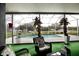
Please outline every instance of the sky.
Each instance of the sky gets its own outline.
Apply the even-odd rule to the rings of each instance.
[[[13,26],[15,27],[19,27],[17,26],[27,23],[35,22],[34,21],[33,19],[35,19],[35,17],[39,17],[39,15],[35,14],[26,14],[28,15],[24,14],[18,14],[20,15],[15,14],[13,18]],[[47,15],[49,14],[41,14],[40,19],[41,17],[41,22],[42,22],[41,26],[45,27],[50,26],[53,24],[58,23],[59,23],[59,22],[63,17],[63,15],[59,15],[51,14]],[[79,15],[67,15],[65,16],[69,19],[67,20],[71,23],[67,26],[73,27],[77,26],[77,20],[78,18],[79,19],[79,16]],[[7,15],[6,18],[6,24],[11,23],[12,22],[11,15]],[[79,20],[78,20],[78,24],[79,22]]]

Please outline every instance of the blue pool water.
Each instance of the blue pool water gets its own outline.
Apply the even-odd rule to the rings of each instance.
[[[60,37],[62,36],[54,35],[41,35],[45,38],[56,37]],[[33,35],[32,37],[39,37],[37,35]]]
[[[55,35],[41,35],[45,38],[56,38],[61,37],[63,36]],[[27,36],[24,38],[30,38],[39,37],[37,35],[33,35],[31,36]]]

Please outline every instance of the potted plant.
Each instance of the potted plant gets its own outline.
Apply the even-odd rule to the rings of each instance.
[[[68,20],[65,16],[64,14],[64,17],[60,20],[59,24],[60,22],[60,26],[63,25],[63,29],[65,40],[65,44],[69,44],[69,40],[70,36],[68,36],[67,29],[67,25],[69,24]]]
[[[41,37],[41,27],[42,21],[41,23],[40,18],[37,17],[33,20],[36,20],[34,22],[34,26],[36,29],[38,33],[38,37]]]

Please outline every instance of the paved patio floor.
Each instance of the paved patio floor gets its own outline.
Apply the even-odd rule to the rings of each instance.
[[[17,36],[15,36],[13,37],[14,41],[13,39],[14,43],[33,43],[33,38],[27,38],[25,37],[21,38],[17,38]],[[43,39],[47,42],[64,42],[65,40],[63,35],[59,35],[63,37],[57,37],[49,38],[45,38]],[[70,41],[74,41],[79,40],[79,36],[70,35]],[[6,44],[11,44],[12,42],[12,37],[6,39]]]

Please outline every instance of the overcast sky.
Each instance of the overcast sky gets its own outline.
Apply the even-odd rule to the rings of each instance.
[[[38,18],[39,16],[40,15],[34,15],[36,14],[32,15],[33,14],[26,15],[25,14],[23,15],[19,14],[21,15],[14,15],[13,20],[13,24],[15,24],[12,26],[16,27],[23,24],[28,23],[30,23],[34,21],[33,19],[37,16]],[[57,15],[51,14],[49,15],[41,15],[40,18],[41,18],[42,26],[46,27],[51,25],[52,24],[59,23],[59,22],[63,16],[64,15]],[[67,20],[71,23],[67,26],[74,26],[72,27],[77,26],[77,21],[75,20],[79,19],[79,15],[67,15],[66,17],[69,19]],[[11,17],[12,16],[8,15],[6,17],[6,24],[11,23],[12,21],[11,22]],[[78,20],[78,22],[79,22],[79,21]]]

